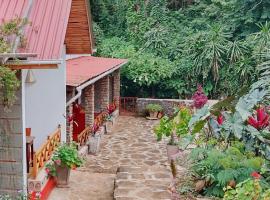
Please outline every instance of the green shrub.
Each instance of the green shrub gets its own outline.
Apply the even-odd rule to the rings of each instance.
[[[269,200],[270,198],[270,189],[265,186],[262,181],[258,178],[250,178],[246,180],[237,184],[235,189],[229,186],[226,189],[226,191],[223,199],[226,200]]]
[[[197,179],[204,180],[207,182],[204,188],[204,195],[210,196],[223,197],[224,193],[223,188],[227,186],[231,180],[235,182],[235,183],[239,183],[249,178],[251,173],[255,171],[260,171],[265,162],[263,158],[259,157],[255,157],[248,154],[235,147],[230,147],[226,150],[213,148],[196,148],[192,151],[191,155],[192,165],[192,170]]]
[[[158,125],[154,127],[154,131],[157,137],[157,140],[160,141],[164,136],[166,137],[170,137],[172,133],[173,129],[173,125],[172,120],[169,119],[169,117],[165,116],[163,117],[162,117],[159,124]]]
[[[146,106],[146,110],[150,112],[161,112],[163,109],[161,105],[157,104],[149,104]]]

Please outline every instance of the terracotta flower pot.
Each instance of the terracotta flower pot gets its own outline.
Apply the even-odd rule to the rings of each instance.
[[[158,112],[150,112],[149,115],[150,113],[150,118],[157,118]]]
[[[167,145],[167,153],[169,162],[171,162],[172,159],[174,155],[178,153],[179,151],[179,150],[178,146],[174,145]]]
[[[55,180],[56,178],[57,187],[68,187],[69,183],[70,172],[70,168],[68,166],[64,165],[55,165],[56,171],[56,175]]]

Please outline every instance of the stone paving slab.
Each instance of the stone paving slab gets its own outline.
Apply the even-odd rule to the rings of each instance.
[[[143,118],[135,117],[125,117],[121,116],[118,121],[112,132],[104,136],[102,140],[100,152],[96,155],[87,155],[85,166],[72,173],[70,189],[58,189],[54,190],[49,200],[71,200],[75,199],[88,200],[113,200],[166,200],[171,199],[171,195],[168,189],[171,183],[171,174],[166,151],[166,146],[165,142],[157,142],[153,131],[153,127],[158,121],[147,120]]]
[[[171,181],[171,172],[162,166],[158,167],[159,166],[153,166],[151,167],[120,167],[117,174],[115,183],[114,200],[129,199],[136,199],[140,200],[148,199],[146,200],[162,199],[167,200],[165,199],[171,200],[171,194],[168,190],[168,186],[170,185]]]
[[[168,161],[166,151],[166,147],[165,143],[161,142],[157,142],[153,132],[153,126],[159,121],[147,120],[143,118],[135,117],[120,117],[120,118],[116,126],[113,130],[111,134],[106,135],[103,140],[101,146],[101,152],[97,155],[89,155],[87,158],[86,170],[94,172],[103,173],[116,173],[118,167],[127,165],[130,166],[151,166],[155,165],[164,166],[168,166]]]
[[[115,174],[108,174],[90,173],[79,171],[71,171],[71,174],[69,188],[55,188],[52,192],[49,197],[49,200],[113,200],[114,182],[115,178]]]

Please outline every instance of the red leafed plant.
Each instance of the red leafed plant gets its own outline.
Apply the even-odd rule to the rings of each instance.
[[[113,113],[116,109],[116,105],[117,104],[113,103],[107,106],[107,110],[109,115]]]
[[[202,86],[199,84],[197,88],[197,90],[192,97],[193,101],[194,101],[193,103],[195,107],[195,108],[199,109],[201,108],[207,103],[208,99],[206,95],[204,94]]]
[[[270,118],[268,114],[266,113],[265,108],[261,107],[256,110],[256,117],[250,116],[248,119],[248,124],[259,130],[266,128],[269,124],[269,120]]]

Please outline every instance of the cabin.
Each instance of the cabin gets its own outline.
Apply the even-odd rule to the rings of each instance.
[[[67,100],[66,104],[67,108],[67,141],[74,141],[79,143],[80,147],[85,146],[90,136],[93,135],[93,127],[100,128],[105,124],[104,115],[108,114],[108,109],[113,108],[114,113],[119,113],[120,85],[120,68],[128,62],[124,59],[105,58],[91,56],[95,51],[94,46],[90,8],[89,1],[81,0],[73,0],[68,25],[66,39],[67,54],[71,53],[74,55],[68,55],[66,69],[66,92]]]
[[[97,116],[111,104],[118,106],[118,99],[120,95],[120,69],[128,60],[93,57],[94,48],[90,7],[88,0],[1,0],[0,7],[0,25],[13,19],[18,18],[28,19],[29,23],[21,31],[26,40],[26,45],[22,48],[15,45],[11,53],[0,54],[0,61],[7,66],[17,71],[17,75],[20,82],[20,87],[17,93],[17,100],[7,113],[3,105],[0,101],[0,194],[7,194],[16,195],[19,190],[35,195],[40,194],[42,199],[46,199],[54,186],[54,181],[48,178],[44,168],[59,143],[74,140],[84,145],[90,135]],[[14,38],[14,45],[17,40]]]
[[[85,145],[89,138],[89,137],[94,134],[93,126],[97,129],[102,128],[106,123],[106,119],[104,119],[104,115],[113,115],[117,118],[119,114],[120,84],[120,70],[123,65],[127,63],[127,60],[123,59],[103,58],[99,57],[87,56],[81,56],[67,60],[67,109],[67,114],[70,120],[67,123],[67,129],[68,137],[80,144],[80,146]]]

